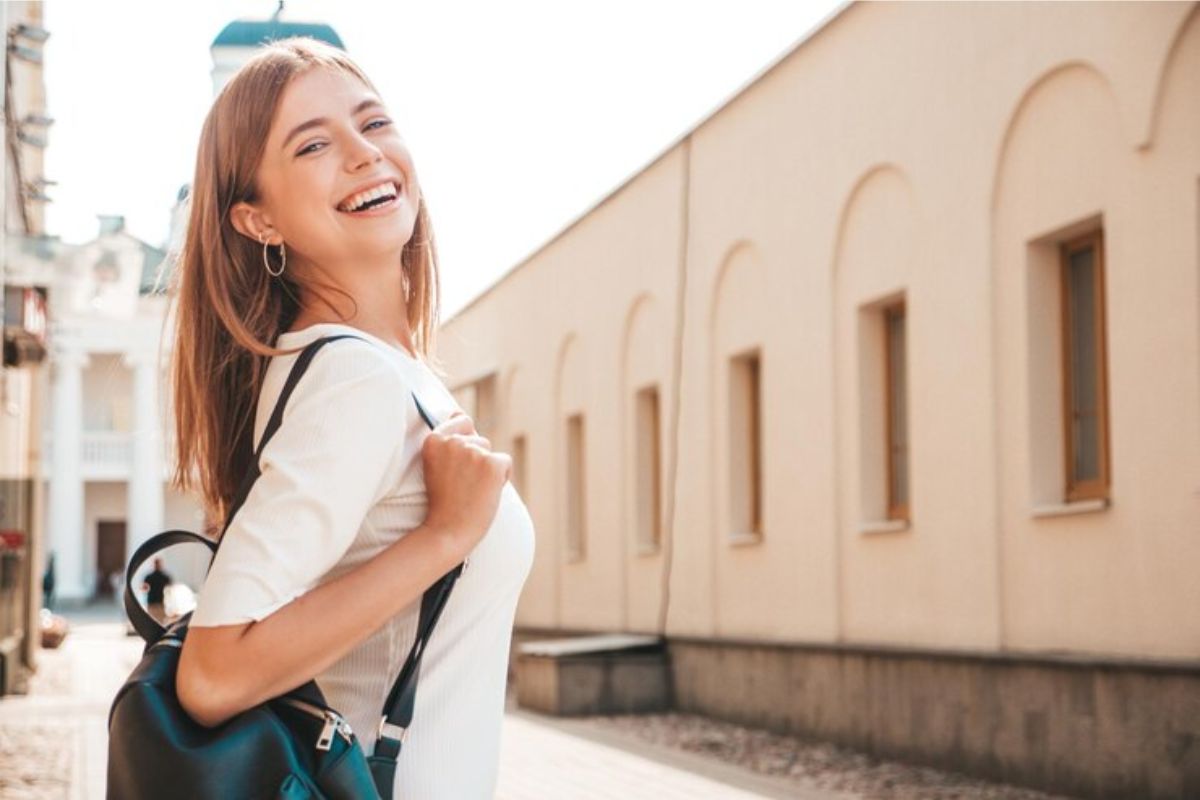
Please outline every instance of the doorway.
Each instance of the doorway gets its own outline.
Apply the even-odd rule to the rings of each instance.
[[[116,574],[122,583],[126,566],[126,520],[102,520],[97,522],[97,551],[95,596],[99,598],[115,598],[112,575]]]

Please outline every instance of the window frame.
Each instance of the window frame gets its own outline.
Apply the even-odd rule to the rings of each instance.
[[[1104,244],[1104,232],[1102,227],[1060,242],[1059,249],[1060,324],[1062,396],[1064,499],[1067,503],[1095,499],[1108,499],[1111,485],[1111,469],[1109,415],[1109,393]],[[1095,412],[1097,417],[1098,477],[1076,482],[1073,469],[1076,446],[1072,416],[1073,396],[1071,351],[1073,342],[1070,312],[1070,260],[1073,255],[1089,248],[1093,248],[1093,326],[1096,384]]]
[[[728,381],[726,390],[730,405],[726,411],[729,447],[746,447],[748,475],[731,475],[727,488],[731,511],[738,488],[737,481],[747,480],[747,523],[744,527],[731,512],[729,537],[732,544],[747,544],[761,542],[765,532],[765,487],[763,482],[765,473],[763,431],[765,427],[762,384],[764,348],[759,344],[728,356]],[[735,393],[749,390],[745,405],[748,413],[748,419],[744,421],[735,419],[732,412]],[[746,442],[736,443],[733,435],[744,430]]]
[[[886,520],[910,522],[911,471],[909,461],[908,424],[905,425],[905,439],[902,453],[899,457],[904,459],[906,495],[903,503],[896,502],[894,491],[894,467],[898,457],[893,448],[892,332],[892,319],[898,312],[904,326],[903,345],[905,349],[904,368],[904,393],[908,394],[907,345],[908,337],[906,304],[904,298],[882,306],[880,310],[883,334],[884,404],[884,431]],[[906,396],[905,409],[906,414],[909,407]]]
[[[635,525],[638,553],[647,554],[658,552],[662,544],[663,511],[662,482],[662,459],[661,392],[658,382],[652,382],[638,388],[634,393],[634,448],[635,458],[634,471],[636,486],[641,486],[643,479],[648,477],[652,485],[650,490],[651,510],[649,516],[649,530],[644,529],[640,512],[635,504],[636,520]],[[641,474],[643,447],[649,447],[649,477]],[[651,416],[648,422],[650,443],[643,441],[643,409],[647,409]],[[640,499],[640,495],[635,493],[635,503]]]

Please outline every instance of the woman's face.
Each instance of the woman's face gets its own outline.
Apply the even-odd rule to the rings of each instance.
[[[338,70],[315,68],[294,78],[284,92],[271,127],[257,177],[260,199],[255,203],[237,202],[232,213],[235,227],[258,242],[260,232],[270,244],[286,243],[289,265],[313,263],[334,272],[387,263],[400,270],[400,252],[413,233],[421,192],[411,156],[390,114],[376,95],[354,76]],[[381,185],[393,198],[374,201],[372,207],[354,214],[345,205],[363,202]],[[393,182],[399,183],[400,194],[395,195]]]

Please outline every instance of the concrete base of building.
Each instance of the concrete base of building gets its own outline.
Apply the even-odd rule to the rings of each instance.
[[[666,640],[672,708],[793,735],[834,742],[876,755],[1088,798],[1200,798],[1200,665],[1032,654],[995,654],[844,645],[811,645],[674,637]],[[515,633],[515,642],[567,633],[524,628]]]
[[[524,708],[558,716],[598,714],[641,713],[670,709],[669,671],[666,651],[661,642],[618,645],[605,641],[588,642],[597,637],[583,637],[584,647],[570,650],[543,646],[532,652],[523,651],[518,647],[516,682],[518,705]]]

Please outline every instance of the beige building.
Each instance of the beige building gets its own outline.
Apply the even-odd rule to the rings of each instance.
[[[536,561],[517,613],[522,637],[591,631],[659,632],[667,637],[676,707],[833,739],[885,753],[1090,796],[1200,796],[1200,21],[1195,3],[853,4],[845,7],[442,326],[439,345],[462,399],[496,447],[511,453],[539,535]]]
[[[0,694],[25,692],[27,678],[35,666],[39,640],[42,587],[43,538],[41,496],[36,490],[40,466],[39,413],[42,405],[47,343],[47,276],[36,257],[52,244],[44,234],[45,187],[54,183],[43,175],[43,154],[52,120],[46,115],[43,46],[50,33],[43,27],[42,2],[11,2],[0,4],[0,25],[6,33],[6,53],[0,65],[0,84],[5,87],[3,103],[4,141],[0,187],[0,311],[3,331],[0,364]]]

